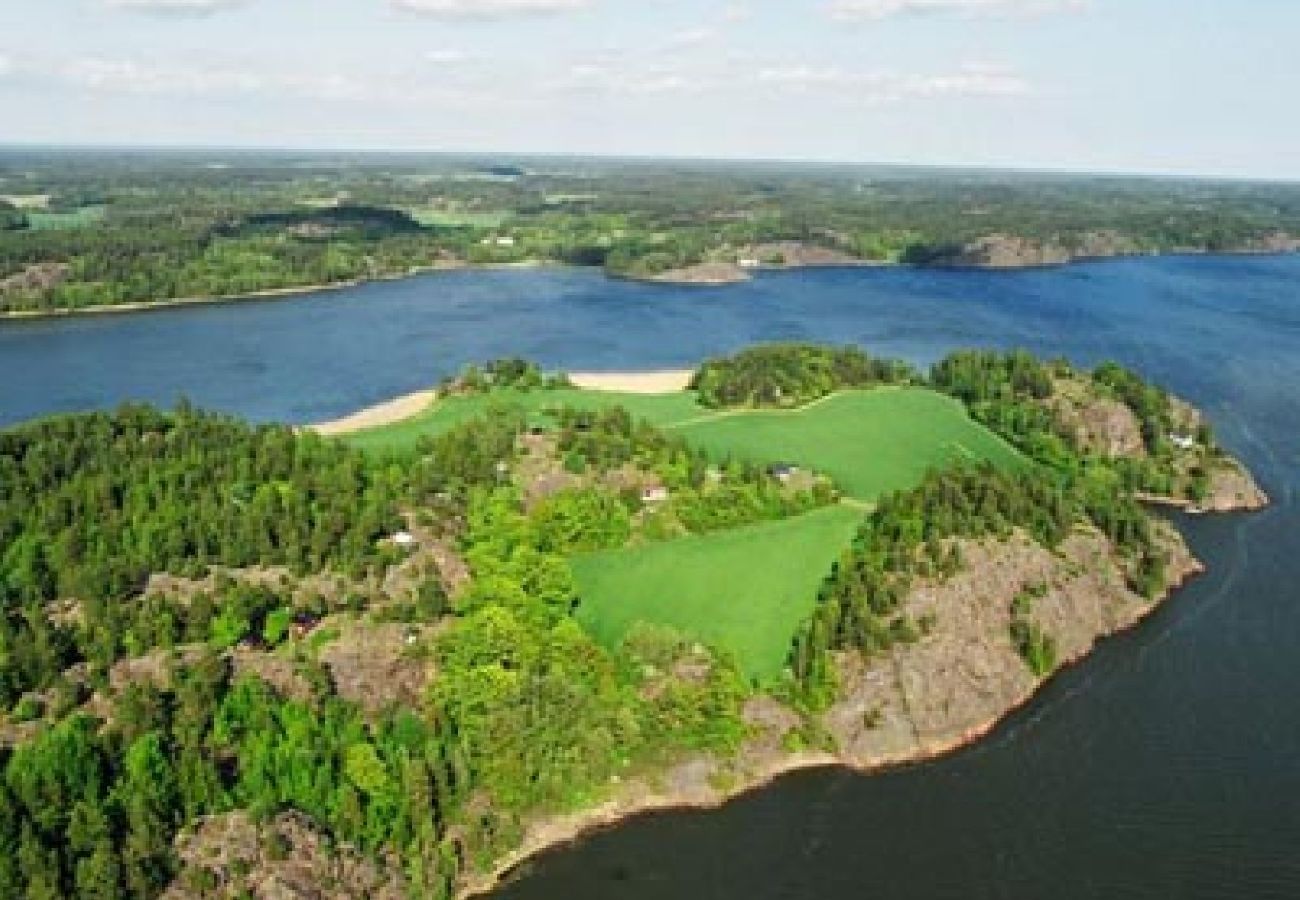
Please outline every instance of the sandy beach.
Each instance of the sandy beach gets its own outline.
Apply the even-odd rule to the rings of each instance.
[[[573,385],[582,389],[642,394],[660,394],[678,392],[686,389],[695,371],[690,369],[640,372],[569,373],[569,378]]]
[[[393,423],[409,418],[425,410],[437,398],[437,391],[430,389],[401,396],[358,411],[338,419],[308,426],[312,430],[324,436],[336,436]]]
[[[327,436],[338,436],[402,421],[423,412],[437,399],[437,391],[429,389],[397,397],[333,420],[305,426],[319,434]],[[568,376],[573,385],[582,389],[642,394],[662,394],[685,390],[693,374],[692,369],[640,372],[574,373]]]

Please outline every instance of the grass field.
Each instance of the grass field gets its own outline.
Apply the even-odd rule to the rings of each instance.
[[[91,205],[73,211],[63,212],[28,210],[26,216],[31,230],[55,230],[81,228],[95,225],[104,219],[107,207],[100,205]]]
[[[925,388],[885,387],[872,390],[840,392],[797,410],[710,410],[699,405],[691,392],[649,395],[572,389],[533,391],[500,390],[491,394],[447,398],[411,419],[348,436],[349,443],[371,451],[401,453],[412,449],[421,436],[438,433],[485,412],[494,404],[519,404],[540,424],[546,408],[565,405],[589,409],[621,404],[635,416],[678,434],[720,460],[729,456],[756,462],[792,462],[829,475],[846,495],[867,503],[887,492],[916,485],[928,469],[965,461],[988,460],[998,465],[1018,466],[1024,459],[1000,438],[968,417],[960,402]]]
[[[988,460],[1000,466],[1022,465],[1023,458],[1000,438],[970,418],[958,401],[924,388],[885,387],[872,390],[842,392],[794,411],[752,410],[701,417],[677,425],[673,430],[717,458],[729,455],[758,462],[787,462],[807,466],[831,476],[844,494],[869,503],[885,493],[917,485],[928,470],[964,461]]]
[[[758,462],[791,462],[830,475],[846,496],[856,501],[783,521],[577,557],[573,562],[583,600],[577,617],[601,641],[613,647],[637,621],[670,625],[695,638],[730,651],[748,675],[763,681],[780,675],[795,629],[811,612],[819,583],[851,537],[866,505],[888,492],[918,485],[928,469],[963,461],[987,460],[1001,466],[1024,466],[1024,458],[994,434],[969,418],[959,401],[920,387],[886,387],[835,394],[796,410],[710,410],[700,406],[691,392],[651,395],[568,389],[552,391],[508,391],[442,400],[414,418],[347,438],[368,450],[404,452],[423,435],[439,432],[486,411],[493,403],[519,403],[540,423],[546,407],[565,405],[592,408],[616,404],[682,437],[720,460],[729,456]]]
[[[400,453],[411,449],[422,436],[439,433],[485,412],[496,404],[516,404],[525,408],[532,419],[540,424],[545,420],[544,409],[568,405],[585,409],[624,406],[635,416],[666,428],[708,412],[697,404],[693,394],[685,392],[652,395],[597,391],[571,388],[543,391],[498,390],[489,395],[457,396],[438,401],[423,413],[403,421],[350,435],[346,440],[355,446],[371,451]]]
[[[423,207],[409,208],[405,211],[417,222],[425,227],[466,227],[495,228],[502,224],[511,214],[507,211],[452,211]]]
[[[842,505],[829,507],[789,519],[627,549],[578,556],[572,561],[582,600],[576,616],[601,643],[614,647],[637,621],[668,625],[703,642],[731,652],[748,675],[759,681],[773,680],[782,672],[794,632],[813,610],[818,587],[843,547],[849,542],[863,513]]]

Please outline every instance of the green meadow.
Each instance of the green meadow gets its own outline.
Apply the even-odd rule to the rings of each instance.
[[[729,652],[751,678],[767,682],[781,675],[796,628],[812,613],[820,583],[852,536],[863,513],[839,504],[792,518],[630,548],[577,556],[572,562],[582,600],[577,612],[578,619],[603,644],[615,646],[637,621],[670,626],[691,637]]]
[[[680,435],[720,460],[731,457],[753,461],[794,463],[829,475],[847,496],[869,503],[884,493],[917,485],[928,469],[966,461],[988,460],[998,465],[1020,465],[1022,457],[1000,438],[970,418],[958,401],[921,387],[885,387],[838,393],[796,410],[711,410],[699,405],[690,391],[650,395],[565,388],[556,390],[498,390],[488,394],[453,397],[437,401],[422,413],[403,421],[350,435],[347,441],[368,451],[400,453],[411,450],[422,436],[438,433],[499,406],[521,405],[536,424],[545,425],[547,409],[563,406],[594,408],[622,405],[638,418]]]
[[[1011,446],[969,417],[960,402],[929,389],[913,387],[884,387],[871,390],[840,392],[796,410],[747,410],[735,413],[723,413],[687,421],[673,430],[717,458],[731,456],[756,462],[787,462],[809,467],[830,476],[845,495],[869,503],[885,493],[918,485],[928,469],[985,460],[1004,466],[1020,465],[1022,458]]]
[[[349,435],[346,441],[368,451],[401,453],[412,449],[422,436],[437,434],[498,407],[517,406],[524,408],[534,423],[544,425],[547,421],[546,410],[566,406],[589,409],[623,406],[635,417],[647,420],[661,427],[688,420],[708,411],[698,405],[693,394],[688,392],[649,395],[566,388],[551,390],[522,390],[510,388],[494,390],[489,394],[454,396],[436,401],[423,412],[402,421]]]
[[[104,218],[108,209],[102,205],[92,205],[69,211],[28,210],[25,214],[31,230],[57,230],[81,228],[99,224]]]
[[[495,211],[491,210],[475,211],[458,211],[424,207],[408,208],[406,212],[419,224],[426,227],[460,227],[497,228],[512,214],[508,211]]]
[[[714,458],[797,464],[830,476],[850,502],[780,521],[580,556],[572,561],[581,596],[578,618],[601,642],[613,647],[636,622],[663,624],[731,653],[749,676],[762,682],[780,675],[795,631],[813,608],[819,584],[850,540],[866,506],[888,492],[917,486],[928,470],[962,462],[989,461],[1004,468],[1026,465],[1022,455],[970,417],[958,401],[923,387],[882,387],[841,392],[794,410],[710,410],[699,405],[693,392],[651,395],[567,389],[522,391],[513,389],[437,401],[414,418],[347,437],[353,444],[375,452],[405,453],[424,435],[436,434],[500,405],[522,405],[534,423],[546,425],[546,409],[567,405],[588,409],[618,405],[706,450]]]

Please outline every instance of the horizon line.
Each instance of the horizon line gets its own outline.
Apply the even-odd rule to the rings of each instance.
[[[628,162],[775,165],[821,167],[912,169],[954,173],[963,172],[1110,178],[1134,180],[1300,185],[1300,175],[1257,175],[1108,168],[1090,169],[1063,164],[1009,163],[912,162],[892,160],[854,160],[834,158],[761,156],[747,157],[667,153],[647,154],[541,150],[477,150],[382,147],[314,147],[272,144],[141,143],[44,142],[43,141],[0,141],[0,152],[27,151],[162,153],[299,154],[318,156],[334,155],[481,158],[498,157],[624,161]]]

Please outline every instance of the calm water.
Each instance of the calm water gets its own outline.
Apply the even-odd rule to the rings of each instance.
[[[1300,258],[1145,258],[1014,274],[844,270],[773,274],[743,286],[707,290],[610,282],[593,273],[570,270],[460,273],[373,285],[309,298],[47,322],[0,323],[0,424],[51,411],[108,406],[127,398],[171,402],[177,395],[259,419],[320,420],[429,383],[466,362],[509,353],[572,369],[677,366],[760,339],[807,338],[852,342],[924,363],[959,345],[1018,345],[1084,362],[1116,357],[1207,408],[1225,443],[1246,459],[1277,503],[1264,513],[1186,522],[1191,543],[1212,569],[1139,629],[1104,643],[1087,662],[1052,681],[1036,701],[979,744],[941,761],[866,777],[831,770],[797,774],[715,811],[647,816],[540,858],[499,900],[948,898],[1300,898],[1300,586]]]

